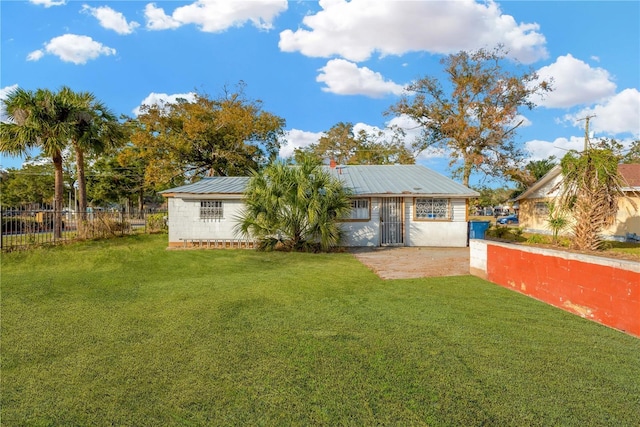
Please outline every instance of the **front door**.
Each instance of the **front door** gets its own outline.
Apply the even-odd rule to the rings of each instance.
[[[403,236],[403,203],[402,198],[396,198],[381,198],[381,205],[380,216],[381,222],[380,226],[381,234],[381,245],[403,245],[404,241]]]

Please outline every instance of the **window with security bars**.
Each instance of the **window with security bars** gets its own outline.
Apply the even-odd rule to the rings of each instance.
[[[349,215],[344,219],[357,220],[366,220],[370,219],[369,199],[351,199],[351,210]]]
[[[219,200],[209,200],[205,201],[200,201],[200,219],[223,219],[223,202]]]
[[[418,198],[415,201],[415,218],[423,220],[447,220],[451,219],[450,199]]]

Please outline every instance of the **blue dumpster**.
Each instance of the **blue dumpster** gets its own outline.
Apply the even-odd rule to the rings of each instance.
[[[484,239],[486,230],[489,228],[491,221],[469,221],[469,239]]]

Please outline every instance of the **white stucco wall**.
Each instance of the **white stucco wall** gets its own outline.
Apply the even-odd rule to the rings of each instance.
[[[376,247],[380,245],[380,204],[378,198],[370,198],[371,212],[371,216],[369,221],[350,221],[341,223],[341,227],[344,233],[343,242],[344,246],[360,247],[369,246]]]
[[[487,273],[487,245],[486,241],[482,240],[471,239],[469,242],[470,254],[470,272],[475,275],[486,279]]]
[[[414,220],[413,197],[405,199],[405,246],[412,246],[453,247],[467,247],[467,239],[468,225],[467,220],[466,203],[465,199],[451,199],[452,213],[452,217],[451,221],[418,221]]]
[[[235,234],[233,229],[236,223],[235,217],[240,214],[243,204],[240,199],[223,200],[223,219],[200,219],[200,199],[184,199],[172,197],[168,199],[168,203],[169,217],[168,221],[169,231],[169,242],[174,243],[181,242],[181,239],[233,239],[242,237]]]
[[[224,199],[224,218],[219,220],[204,220],[199,218],[200,208],[200,199],[184,199],[172,196],[168,200],[169,218],[169,245],[181,243],[185,239],[237,239],[242,237],[234,233],[235,219],[240,213],[243,207],[243,202],[239,199]],[[404,197],[404,246],[465,247],[467,244],[466,204],[464,199],[452,199],[452,221],[415,221],[413,217],[413,197]],[[366,246],[375,247],[380,246],[380,197],[372,197],[370,201],[371,207],[371,217],[369,221],[349,221],[340,223],[344,233],[343,246]]]

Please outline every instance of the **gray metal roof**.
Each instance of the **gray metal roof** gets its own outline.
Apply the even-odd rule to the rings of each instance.
[[[326,167],[332,174],[340,179],[346,187],[350,188],[355,195],[392,195],[396,194],[429,195],[472,197],[478,197],[478,193],[432,170],[420,165],[348,165],[332,168]]]
[[[217,177],[204,178],[198,182],[162,191],[162,194],[184,193],[193,194],[242,194],[245,190],[250,179],[250,177]]]
[[[354,195],[358,196],[363,195],[400,195],[405,194],[431,196],[478,197],[478,193],[428,168],[418,165],[350,165],[331,168],[326,165],[325,169],[343,182],[346,187],[351,189]],[[179,194],[242,194],[251,177],[212,177],[203,179],[195,183],[163,191],[162,194],[168,195]]]

